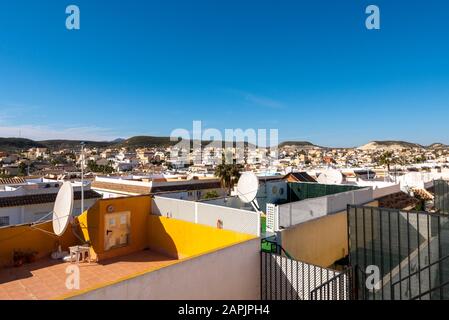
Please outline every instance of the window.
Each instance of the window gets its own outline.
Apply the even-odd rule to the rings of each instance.
[[[4,226],[8,226],[10,224],[9,221],[9,216],[0,216],[0,227]]]

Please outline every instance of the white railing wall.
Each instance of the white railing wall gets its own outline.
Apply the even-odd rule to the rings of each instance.
[[[393,194],[400,192],[401,192],[400,184],[393,184],[393,185],[375,188],[373,190],[373,197],[374,199],[378,199],[388,195]]]
[[[213,227],[220,227],[226,230],[260,236],[260,215],[256,212],[231,208],[198,202],[161,197],[156,195],[152,200],[151,213],[154,215],[158,215],[172,218],[189,222],[196,223]]]
[[[373,201],[373,190],[370,188],[365,188],[363,189],[350,191],[322,197],[308,199],[300,201],[283,204],[278,206],[279,222],[279,227],[286,228],[301,223],[327,215],[339,212],[346,210],[347,205],[359,205],[368,203]]]
[[[218,221],[221,221],[223,229],[260,236],[260,216],[258,213],[249,211],[213,205],[201,203],[197,203],[197,223],[210,226],[216,227]]]
[[[195,207],[195,202],[176,199],[164,197],[155,196],[152,200],[151,207],[152,214],[185,221],[194,223],[196,222]]]

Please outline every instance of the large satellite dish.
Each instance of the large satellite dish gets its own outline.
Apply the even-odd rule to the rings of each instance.
[[[241,176],[238,182],[237,187],[237,194],[241,201],[245,203],[249,203],[255,200],[258,191],[259,185],[259,181],[257,176],[252,172],[244,172]]]
[[[317,179],[317,182],[323,184],[341,184],[343,181],[343,176],[341,172],[337,170],[333,169],[327,169],[320,174]]]
[[[73,209],[74,198],[74,194],[72,184],[69,182],[64,182],[57,195],[56,200],[54,205],[52,221],[53,225],[53,231],[57,236],[61,236],[65,232],[70,221]]]

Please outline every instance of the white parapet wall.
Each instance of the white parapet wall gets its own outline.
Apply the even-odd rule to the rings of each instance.
[[[71,298],[75,300],[114,300],[119,299],[130,300],[260,300],[260,242],[258,238],[235,245],[193,258],[144,274],[81,294]]]
[[[300,201],[283,204],[278,206],[279,223],[279,227],[287,228],[294,225],[318,218],[330,214],[340,212],[346,210],[347,205],[359,205],[371,202],[374,199],[373,194],[373,190],[370,188],[364,188],[359,190],[354,190],[326,196],[322,197],[308,199]]]
[[[152,214],[166,217],[173,218],[184,221],[195,223],[196,221],[196,216],[195,212],[196,210],[195,206],[195,202],[191,201],[182,200],[171,198],[155,196],[152,200],[151,211],[152,209]]]
[[[175,199],[158,196],[154,196],[152,200],[152,214],[205,225],[213,227],[220,225],[223,229],[243,233],[260,236],[260,215],[255,212],[246,210],[238,209],[192,201]]]

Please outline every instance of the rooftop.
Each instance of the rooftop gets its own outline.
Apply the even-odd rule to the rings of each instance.
[[[23,178],[1,178],[0,181],[0,185],[15,184],[24,184],[28,182]]]
[[[144,194],[169,192],[180,191],[186,191],[221,188],[221,182],[217,179],[189,179],[191,180],[176,179],[159,182],[132,180],[111,179],[100,177],[102,178],[97,177],[96,181],[93,181],[91,186],[95,189],[115,192],[133,195]]]
[[[48,258],[39,260],[33,263],[14,268],[6,268],[0,271],[0,300],[39,300],[58,299],[72,296],[117,282],[121,281],[168,266],[181,261],[149,250],[145,250],[127,255],[104,260],[98,263],[80,263],[80,290],[70,290],[66,288],[65,283],[67,277],[66,269],[71,263],[65,263]]]
[[[40,204],[47,203],[51,203],[55,202],[58,193],[42,193],[40,194],[33,194],[18,196],[12,196],[0,197],[0,208],[5,207],[10,207],[30,205]],[[86,190],[84,193],[84,199],[100,199],[101,195],[96,192],[92,190]],[[74,200],[81,200],[81,192],[77,190],[74,194]]]
[[[176,297],[181,294],[175,287],[178,282],[188,281],[191,288],[183,288],[183,294],[190,294],[193,287],[199,296],[203,297],[201,286],[218,286],[221,280],[216,277],[214,265],[217,261],[217,254],[223,258],[223,268],[229,268],[225,261],[232,259],[246,259],[247,255],[240,253],[242,247],[252,251],[254,255],[247,262],[252,264],[259,260],[258,252],[260,244],[258,239],[259,215],[250,216],[244,212],[228,211],[208,205],[190,206],[190,202],[164,198],[154,199],[148,195],[138,196],[99,200],[90,208],[79,216],[75,217],[63,234],[57,237],[53,234],[51,221],[35,225],[26,224],[14,226],[0,227],[0,299],[52,299],[81,298],[103,292],[114,292],[115,296],[123,298],[133,294],[152,295],[157,298],[167,293],[167,297]],[[66,268],[71,264],[58,260],[51,260],[51,255],[60,246],[63,251],[69,251],[69,247],[81,244],[88,245],[92,263],[80,262],[80,288],[73,290],[66,288],[66,282],[69,276]],[[206,284],[185,276],[187,269],[199,270],[203,265],[198,261],[209,261],[204,266],[204,270],[194,274],[198,277],[209,271],[210,278]],[[150,291],[141,286],[134,291],[120,290],[121,286],[132,285],[147,280],[153,283]],[[229,288],[222,292],[227,294],[232,291],[238,296],[245,293],[240,291],[238,282],[221,284]],[[173,279],[175,274],[178,280],[167,281],[175,288],[165,290],[166,284],[159,281],[166,278]],[[236,249],[231,258],[226,256]],[[172,208],[177,208],[180,212],[173,212]],[[240,221],[236,229],[235,221]],[[233,272],[237,273],[237,263]],[[171,214],[165,215],[168,208]],[[257,289],[251,290],[253,295]],[[194,215],[198,219],[191,219]]]

